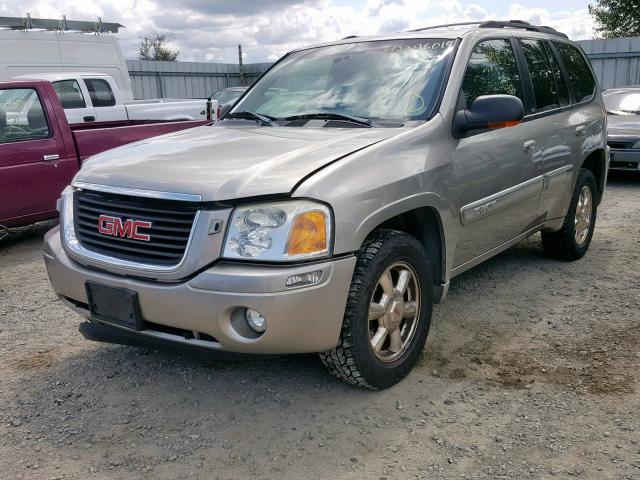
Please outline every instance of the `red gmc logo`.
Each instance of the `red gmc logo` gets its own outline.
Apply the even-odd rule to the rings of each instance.
[[[152,227],[152,222],[139,220],[127,219],[123,221],[121,218],[104,215],[101,215],[98,220],[98,230],[100,234],[132,239],[146,242],[150,241],[150,234],[140,233],[138,229],[143,228],[147,229]]]

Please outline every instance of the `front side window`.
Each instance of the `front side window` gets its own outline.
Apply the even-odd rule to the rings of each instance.
[[[54,89],[61,102],[64,109],[73,109],[86,108],[86,104],[79,85],[76,80],[65,80],[52,83]]]
[[[534,103],[531,107],[529,113],[537,113],[559,108],[558,98],[555,78],[543,41],[523,39],[520,42],[531,80],[534,96]]]
[[[567,75],[569,84],[574,94],[577,103],[583,102],[588,100],[594,95],[596,82],[584,57],[576,47],[565,43],[553,42],[556,48],[564,65]]]
[[[402,123],[411,120],[424,120],[430,115],[437,101],[448,62],[453,51],[454,39],[411,39],[352,43],[321,47],[295,52],[286,57],[257,82],[231,113],[252,112],[278,119],[315,114],[337,114],[368,119],[384,125],[384,121]]]
[[[85,79],[85,83],[89,92],[90,97],[94,107],[108,107],[115,106],[116,103],[114,94],[108,82],[102,79]]]
[[[522,100],[523,98],[521,81],[515,55],[509,41],[505,39],[495,39],[479,42],[471,54],[465,75],[462,88],[464,97],[466,101],[466,108],[470,108],[474,100],[480,96],[486,95],[503,94],[516,96]]]
[[[13,89],[0,89],[0,144],[27,140],[40,139],[49,137],[50,131],[42,105],[35,89],[27,88],[17,88]]]

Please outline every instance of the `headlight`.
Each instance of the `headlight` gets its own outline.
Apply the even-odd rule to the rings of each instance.
[[[322,204],[305,200],[238,206],[234,211],[227,235],[223,257],[234,259],[248,259],[266,261],[287,261],[329,256],[330,250],[332,220],[330,208]]]
[[[632,148],[635,149],[640,149],[640,140],[638,141],[634,144]]]

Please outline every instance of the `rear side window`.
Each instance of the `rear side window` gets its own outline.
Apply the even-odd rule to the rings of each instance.
[[[61,102],[64,109],[75,109],[86,108],[86,104],[79,85],[77,81],[73,80],[56,81],[52,83],[54,89]]]
[[[114,94],[108,82],[102,79],[84,79],[85,83],[89,92],[90,97],[94,107],[108,107],[115,106],[116,103]]]
[[[27,88],[16,88],[14,89],[0,89],[0,144],[20,141],[46,138],[50,136],[50,131],[44,111],[39,97],[35,89]]]
[[[568,44],[553,42],[564,65],[570,87],[573,91],[577,103],[589,100],[595,92],[596,82],[584,57],[576,47]]]
[[[554,77],[560,106],[562,107],[570,105],[570,98],[567,84],[558,62],[548,42],[544,42],[546,52],[552,67]]]
[[[475,99],[482,95],[503,94],[513,95],[523,100],[521,80],[515,56],[509,40],[503,39],[497,39],[483,41],[477,44],[471,54],[462,87],[468,109]]]
[[[528,113],[537,113],[559,108],[558,96],[553,71],[543,41],[539,40],[532,40],[522,39],[520,42],[527,65],[533,88],[534,98],[534,104]]]

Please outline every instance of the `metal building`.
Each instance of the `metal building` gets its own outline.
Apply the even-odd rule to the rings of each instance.
[[[640,85],[640,36],[630,38],[604,39],[578,41],[589,58],[603,89],[621,86]]]

